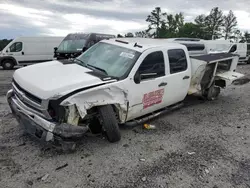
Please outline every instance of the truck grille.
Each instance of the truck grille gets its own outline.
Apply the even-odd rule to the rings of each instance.
[[[35,96],[31,94],[22,88],[17,84],[15,80],[13,80],[13,83],[18,89],[19,90],[23,93],[24,93],[26,97],[27,97],[31,100],[32,100],[37,103],[41,104],[42,100]]]
[[[44,105],[42,103],[42,99],[39,98],[33,95],[24,89],[14,80],[13,80],[12,84],[13,88],[13,92],[14,92],[16,98],[23,107],[32,112],[44,117],[48,119],[50,117],[47,111],[47,105],[45,109]]]

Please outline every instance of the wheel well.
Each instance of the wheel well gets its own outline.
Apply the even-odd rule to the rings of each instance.
[[[17,61],[12,57],[5,57],[7,58],[3,58],[0,63],[1,67],[3,63],[3,62],[7,60],[10,60],[14,62],[14,65],[17,65]]]
[[[90,114],[94,114],[98,113],[98,112],[97,108],[100,106],[95,106],[91,108],[92,109],[87,110],[87,114],[90,115]],[[106,105],[111,105],[114,111],[114,112],[116,115],[118,119],[119,122],[119,110],[115,104],[108,104]]]
[[[87,115],[81,120],[80,125],[81,123],[86,124],[86,123],[88,124],[90,129],[93,134],[96,134],[101,132],[102,130],[102,126],[99,121],[98,111],[98,107],[100,106],[96,106],[94,107],[90,108],[92,109],[87,110]],[[116,117],[119,123],[120,120],[119,119],[119,112],[115,104],[110,104],[112,107],[114,111]]]

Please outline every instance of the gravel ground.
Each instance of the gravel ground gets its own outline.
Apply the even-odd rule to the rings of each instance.
[[[11,115],[4,96],[9,87],[13,71],[6,71],[0,70],[0,145],[0,188],[28,188],[32,187],[39,188],[108,187],[122,187],[183,188],[199,188],[203,187],[216,188],[250,188],[250,182],[250,114],[249,109],[250,83],[233,85],[222,92],[218,100],[209,102],[204,102],[194,98],[187,98],[186,107],[150,122],[156,126],[157,130],[144,130],[140,127],[132,128],[121,128],[122,138],[120,142],[111,144],[100,136],[86,136],[78,146],[75,153],[66,154],[45,144],[38,142],[22,132],[13,116]],[[250,74],[250,65],[240,65],[237,70],[243,73]]]

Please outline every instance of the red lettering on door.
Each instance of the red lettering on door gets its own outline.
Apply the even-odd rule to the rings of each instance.
[[[144,94],[143,101],[143,109],[147,108],[156,104],[158,104],[162,102],[162,100],[164,93],[164,89],[160,89],[160,90],[153,91],[149,93]]]

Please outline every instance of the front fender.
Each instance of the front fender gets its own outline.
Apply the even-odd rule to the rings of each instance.
[[[110,104],[115,106],[118,111],[119,115],[120,123],[124,123],[126,120],[128,108],[128,106],[127,91],[123,90],[124,89],[117,87],[119,86],[110,86],[108,87],[102,88],[87,92],[81,92],[70,97],[62,101],[60,105],[65,106],[69,106],[74,105],[76,106],[80,116],[83,118],[87,115],[87,110],[97,106],[107,105]]]

